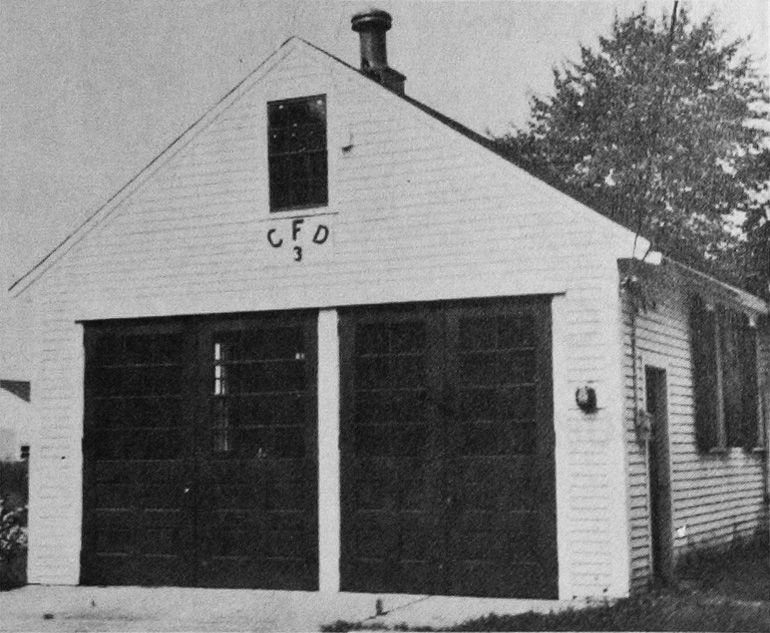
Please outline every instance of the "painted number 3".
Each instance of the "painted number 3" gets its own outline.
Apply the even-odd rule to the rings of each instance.
[[[298,218],[291,221],[291,242],[295,243],[292,247],[294,256],[292,261],[299,262],[303,260],[303,247],[296,244],[302,231],[302,226],[306,220]],[[325,225],[319,223],[312,234],[312,244],[323,245],[329,237],[329,228]],[[277,249],[281,248],[284,244],[284,238],[280,236],[279,229],[272,228],[267,231],[267,240],[271,247]]]

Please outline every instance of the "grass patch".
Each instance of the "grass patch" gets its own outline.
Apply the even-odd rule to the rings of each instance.
[[[584,609],[574,609],[552,614],[525,613],[514,615],[491,614],[439,629],[427,627],[410,627],[404,624],[387,626],[375,619],[362,622],[338,621],[323,627],[322,631],[381,630],[422,631],[714,631],[740,631],[765,633],[770,630],[770,561],[767,542],[754,540],[748,543],[741,543],[724,552],[692,555],[680,568],[676,585],[655,590],[610,604],[603,604]]]
[[[726,551],[716,551],[694,554],[686,558],[678,569],[679,587],[709,592],[727,599],[734,599],[746,601],[770,601],[770,558],[767,532],[762,532],[759,538],[744,542],[739,541]]]

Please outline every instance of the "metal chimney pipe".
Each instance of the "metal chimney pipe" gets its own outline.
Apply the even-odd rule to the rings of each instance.
[[[383,10],[373,8],[355,14],[351,20],[352,30],[359,33],[360,41],[361,72],[389,89],[400,94],[404,93],[405,76],[390,68],[387,61],[386,32],[391,28],[392,18],[390,14]]]
[[[351,20],[352,30],[359,33],[360,39],[361,70],[366,73],[376,70],[380,70],[388,67],[386,41],[386,33],[392,26],[392,16],[384,10],[370,9],[354,15]]]

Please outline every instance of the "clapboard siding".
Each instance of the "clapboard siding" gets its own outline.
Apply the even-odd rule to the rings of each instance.
[[[762,501],[764,490],[762,455],[733,448],[721,456],[699,454],[695,441],[694,410],[687,299],[687,286],[669,282],[653,286],[655,305],[637,314],[635,327],[637,351],[638,405],[644,407],[644,364],[662,366],[667,371],[668,408],[675,558],[693,549],[724,544],[734,538],[751,535],[763,522],[765,511]],[[624,351],[624,372],[626,427],[632,559],[631,582],[633,588],[640,588],[649,580],[651,569],[648,481],[646,456],[637,443],[633,424],[634,408],[631,307],[626,300],[623,311]],[[767,341],[764,337],[760,350],[760,365],[766,373],[770,368]]]
[[[558,295],[560,307],[554,311],[555,383],[560,595],[622,595],[628,591],[628,534],[623,437],[617,421],[622,416],[621,381],[617,370],[621,353],[616,259],[629,254],[633,235],[536,180],[406,102],[296,39],[207,119],[143,180],[106,210],[32,288],[41,308],[42,367],[39,394],[44,448],[34,462],[30,577],[33,582],[77,583],[79,572],[83,363],[81,319],[330,307],[358,304],[534,294]],[[327,95],[330,181],[328,207],[316,211],[268,213],[265,105],[267,100],[322,93]],[[276,227],[288,243],[292,218],[304,217],[306,258],[295,264],[288,248],[273,249],[266,240],[266,231]],[[591,383],[603,397],[602,409],[588,417],[573,402],[576,387]],[[320,223],[329,227],[330,237],[322,247],[309,243],[307,232]]]

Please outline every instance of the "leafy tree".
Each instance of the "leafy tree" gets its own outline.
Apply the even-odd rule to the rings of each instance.
[[[651,239],[655,248],[679,260],[728,280],[766,290],[770,275],[770,254],[767,249],[770,227],[770,103],[766,79],[758,72],[741,39],[726,41],[725,34],[717,28],[713,14],[696,24],[685,9],[657,19],[649,14],[646,5],[625,19],[615,16],[610,37],[601,37],[596,51],[582,45],[580,61],[554,68],[554,95],[531,99],[531,119],[524,128],[514,128],[497,140],[505,151],[526,168],[617,221]]]

